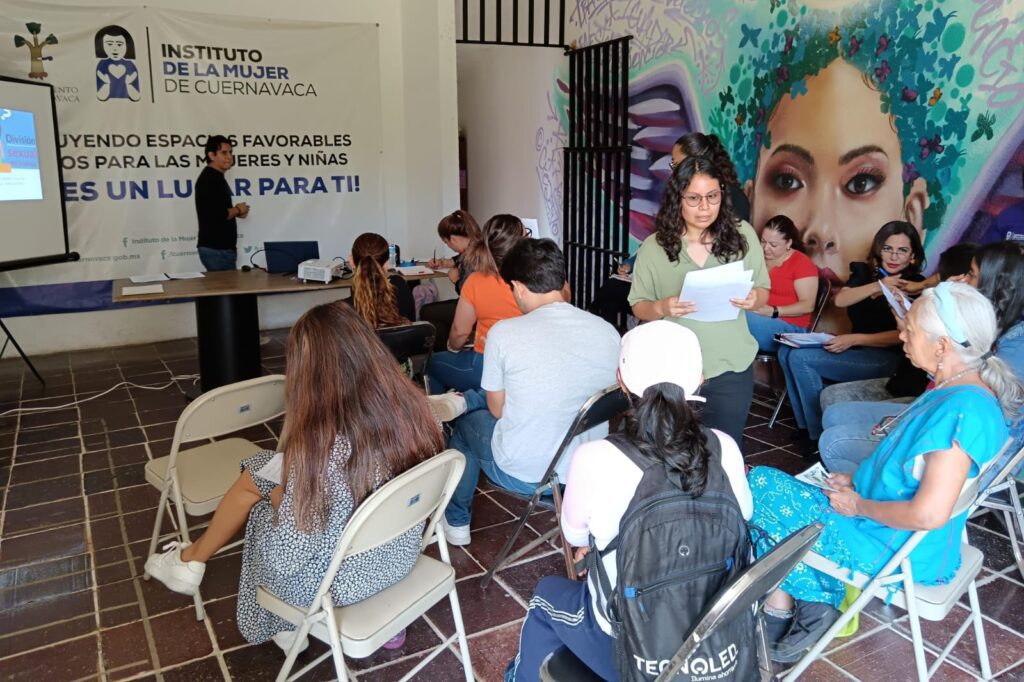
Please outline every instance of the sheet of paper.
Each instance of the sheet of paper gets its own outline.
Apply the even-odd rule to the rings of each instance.
[[[166,281],[168,278],[166,274],[162,273],[158,273],[156,274],[130,276],[130,281],[137,284],[155,282]]]
[[[878,281],[883,295],[890,306],[899,319],[904,319],[912,304],[903,293],[898,291],[894,292],[881,281]]]
[[[834,338],[834,335],[824,332],[810,332],[806,333],[788,333],[780,334],[780,341],[789,345],[796,347],[819,347],[824,345],[829,341]]]
[[[163,293],[164,289],[162,284],[150,284],[152,285],[134,286],[127,286],[122,288],[122,296],[141,295]]]
[[[396,268],[397,272],[404,276],[429,275],[435,271],[428,267],[421,265],[416,265],[414,266],[403,266]]]
[[[679,298],[682,301],[693,301],[697,307],[697,311],[683,317],[692,320],[710,322],[732,320],[736,319],[740,310],[729,301],[733,298],[744,299],[752,290],[752,271],[744,270],[741,260],[724,265],[690,272],[686,275]]]
[[[184,272],[180,273],[166,273],[168,278],[174,280],[196,279],[205,277],[204,273],[200,272]]]
[[[283,453],[278,452],[262,467],[258,471],[254,472],[256,476],[279,485],[282,480],[283,458]]]
[[[632,274],[623,275],[617,274],[610,275],[610,279],[613,279],[632,283]]]
[[[829,475],[821,463],[816,463],[815,465],[795,476],[796,479],[816,487],[833,492],[835,491],[828,483],[828,479]]]

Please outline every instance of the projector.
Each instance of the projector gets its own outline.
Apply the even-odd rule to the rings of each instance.
[[[302,262],[298,267],[298,278],[304,281],[316,281],[326,283],[330,283],[333,278],[337,276],[343,266],[340,262],[326,259],[312,259]]]

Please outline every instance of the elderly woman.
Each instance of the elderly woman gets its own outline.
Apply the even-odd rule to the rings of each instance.
[[[835,474],[828,479],[833,492],[816,489],[772,468],[756,467],[748,476],[756,506],[751,523],[778,540],[809,523],[821,521],[826,528],[813,550],[839,564],[869,574],[877,572],[914,530],[930,531],[910,555],[916,582],[936,585],[949,580],[960,566],[960,541],[967,515],[950,516],[965,481],[996,455],[1007,436],[1005,414],[1014,414],[1024,400],[1024,390],[1009,367],[992,352],[998,330],[992,305],[982,294],[965,284],[944,283],[922,295],[908,315],[900,338],[909,360],[935,377],[935,385],[893,419],[879,426],[887,435],[853,475]],[[800,564],[769,599],[765,609],[773,661],[795,662],[836,621],[845,590],[843,583]]]

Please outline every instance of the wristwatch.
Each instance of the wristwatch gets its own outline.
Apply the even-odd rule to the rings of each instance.
[[[779,316],[779,310],[778,306],[772,306],[772,310],[773,310],[772,314],[772,318],[778,318]]]

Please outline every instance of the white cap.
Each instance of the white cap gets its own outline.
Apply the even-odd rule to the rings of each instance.
[[[704,398],[695,394],[702,381],[702,355],[698,339],[691,330],[679,324],[665,320],[659,320],[642,324],[627,333],[622,340],[619,361],[619,371],[622,382],[631,393],[640,396],[651,386],[660,383],[672,383],[683,389],[687,400],[704,402]]]

